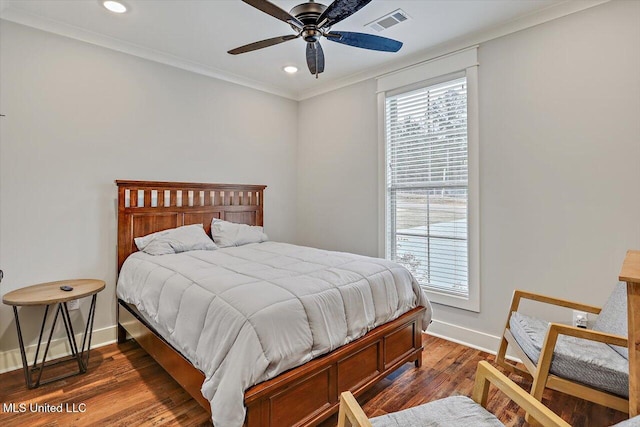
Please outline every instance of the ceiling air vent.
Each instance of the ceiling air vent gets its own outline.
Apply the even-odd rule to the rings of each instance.
[[[402,9],[398,9],[390,13],[373,21],[365,26],[372,28],[377,31],[380,32],[385,30],[409,19],[409,17]]]

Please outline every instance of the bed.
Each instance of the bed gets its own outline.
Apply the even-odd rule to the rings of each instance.
[[[420,367],[422,349],[421,336],[425,307],[418,306],[367,333],[359,338],[307,362],[250,387],[244,393],[245,425],[249,427],[262,426],[292,426],[316,424],[337,411],[339,392],[349,390],[358,395],[405,363],[413,362]],[[263,202],[264,186],[136,181],[116,181],[118,188],[118,272],[130,255],[137,251],[133,238],[166,229],[191,224],[202,224],[208,234],[212,218],[252,225],[263,225]],[[211,404],[200,392],[208,378],[186,358],[171,339],[163,337],[146,313],[141,312],[136,305],[118,299],[118,341],[122,342],[129,336],[135,339],[201,406],[211,413]],[[282,247],[272,243],[270,251]]]

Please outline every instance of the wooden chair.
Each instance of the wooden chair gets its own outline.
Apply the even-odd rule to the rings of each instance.
[[[389,414],[369,420],[350,392],[343,392],[340,397],[340,402],[338,420],[338,427],[371,427],[398,426],[411,427],[421,425],[473,426],[474,427],[503,425],[495,416],[484,409],[486,407],[490,382],[521,407],[544,427],[566,427],[571,426],[497,370],[486,361],[481,361],[478,365],[472,397],[473,401],[465,396],[454,396],[427,403],[419,406],[395,413]]]
[[[514,292],[506,325],[496,359],[497,364],[510,371],[533,380],[531,395],[540,402],[545,387],[568,394],[624,412],[629,413],[629,360],[627,330],[626,288],[624,283],[619,283],[603,308],[596,307],[518,290]],[[549,323],[517,312],[522,299],[549,304],[599,315],[593,329],[584,329],[557,323]],[[526,370],[521,369],[504,358],[509,345],[521,360]]]

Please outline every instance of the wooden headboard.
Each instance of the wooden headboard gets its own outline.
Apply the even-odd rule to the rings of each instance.
[[[134,242],[134,238],[166,229],[191,224],[203,224],[206,232],[210,235],[210,226],[213,218],[252,225],[263,225],[263,192],[266,186],[259,185],[222,184],[116,180],[118,191],[118,272],[128,256],[138,250]]]

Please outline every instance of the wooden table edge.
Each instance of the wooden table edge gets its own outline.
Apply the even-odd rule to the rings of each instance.
[[[93,295],[105,289],[107,283],[103,280],[97,279],[70,279],[66,280],[61,280],[57,281],[40,283],[13,290],[5,294],[2,299],[3,304],[13,306],[41,306],[65,302]],[[69,291],[63,291],[58,289],[59,293],[55,298],[46,298],[35,300],[17,300],[11,295],[18,292],[21,293],[28,292],[34,288],[39,288],[34,291],[40,291],[49,287],[54,288],[67,284],[73,286],[75,290]],[[86,286],[87,285],[97,286],[89,290],[77,290],[75,286]],[[78,282],[84,282],[79,285]]]

